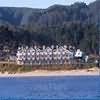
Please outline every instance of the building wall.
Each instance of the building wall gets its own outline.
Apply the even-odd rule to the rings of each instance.
[[[34,47],[36,48],[29,47],[31,48],[25,47],[26,48],[20,47],[18,48],[16,56],[16,60],[17,64],[25,64],[34,65],[38,65],[53,64],[64,64],[69,62],[74,56],[73,53],[74,55],[74,50],[72,47],[71,52],[66,46],[62,46],[60,47],[56,46],[56,48],[53,48],[49,47],[45,48],[43,47],[42,49],[38,48]]]

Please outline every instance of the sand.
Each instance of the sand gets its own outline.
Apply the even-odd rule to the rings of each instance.
[[[8,72],[2,73],[4,74],[0,73],[0,77],[27,77],[40,76],[81,76],[92,75],[90,76],[94,75],[92,76],[96,75],[100,75],[100,69],[96,68],[92,68],[90,69],[84,69],[78,70],[80,69],[74,70],[69,70],[71,71],[67,70],[55,71],[39,70],[32,71],[30,72],[22,73],[8,74]]]

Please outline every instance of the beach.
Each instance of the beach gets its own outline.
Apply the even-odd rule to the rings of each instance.
[[[83,69],[71,70],[65,70],[55,71],[41,70],[37,70],[29,72],[18,73],[12,74],[7,73],[9,72],[1,73],[0,72],[0,77],[26,77],[39,76],[87,76],[88,75],[93,76],[91,75],[95,76],[93,75],[99,75],[100,73],[98,72],[100,72],[98,68],[91,68],[87,69]]]

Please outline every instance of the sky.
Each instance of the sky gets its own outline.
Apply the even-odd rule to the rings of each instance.
[[[46,8],[52,5],[56,4],[69,5],[70,5],[76,2],[84,2],[88,4],[91,2],[96,1],[94,0],[0,0],[0,6],[4,6],[13,7],[23,7],[36,8]]]

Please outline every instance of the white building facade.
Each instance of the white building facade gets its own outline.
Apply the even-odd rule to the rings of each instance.
[[[17,64],[22,65],[42,65],[57,64],[65,64],[70,62],[70,60],[74,58],[74,54],[75,50],[73,48],[71,49],[67,48],[67,46],[59,46],[59,47],[57,46],[53,47],[55,46],[47,47],[44,46],[41,48],[35,46],[33,47],[19,47],[17,51],[16,58],[16,60]]]

